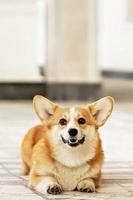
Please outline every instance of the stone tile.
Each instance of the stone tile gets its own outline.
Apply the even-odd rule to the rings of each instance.
[[[133,198],[133,197],[129,197],[122,195],[124,196],[118,197],[114,196],[116,197],[113,196],[108,199],[109,200],[132,200]]]
[[[120,184],[123,186],[123,187],[129,191],[131,191],[133,195],[133,182],[129,184],[129,183]]]
[[[0,171],[0,175],[7,173],[1,166]]]
[[[66,192],[61,195],[54,195],[56,196],[51,195],[47,195],[47,198],[50,199],[61,199],[65,200],[69,199],[80,200],[78,199],[83,200],[88,200],[86,199],[91,200],[95,199],[97,200],[101,200],[106,199],[110,197],[110,194],[103,194],[105,195],[101,194],[93,193],[89,193],[73,192]]]
[[[102,184],[102,188],[101,186],[98,190],[98,193],[106,194],[110,194],[114,196],[121,196],[125,195],[126,196],[130,196],[132,193],[126,189],[126,188],[121,186],[120,184],[114,184],[116,183],[112,184]]]
[[[19,195],[32,194],[33,193],[30,189],[25,187],[26,186],[20,185],[14,185],[16,186],[12,185],[1,185],[0,190],[0,194],[10,194],[8,195],[13,194],[11,195],[15,194],[13,195],[18,195],[21,194]]]
[[[0,199],[3,200],[40,200],[45,199],[41,197],[36,195],[30,195],[16,194],[15,197],[13,193],[13,195],[9,194],[4,194],[6,195],[0,194]]]

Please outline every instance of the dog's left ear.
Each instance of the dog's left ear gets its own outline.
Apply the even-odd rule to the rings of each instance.
[[[105,97],[89,105],[88,106],[91,113],[95,121],[97,126],[101,126],[104,125],[104,124],[110,115],[113,109],[114,101],[114,99],[112,97],[108,96],[106,97]]]
[[[37,114],[41,120],[41,121],[45,121],[47,122],[53,115],[57,107],[58,107],[57,104],[56,104],[52,102],[46,98],[42,96],[38,95],[37,95],[33,98],[33,102],[34,108]]]

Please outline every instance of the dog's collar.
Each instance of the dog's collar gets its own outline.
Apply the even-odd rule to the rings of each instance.
[[[84,135],[82,139],[77,141],[76,143],[72,143],[68,140],[65,140],[63,136],[61,134],[61,138],[64,143],[70,145],[68,146],[75,147],[79,145],[79,144],[83,144],[85,140],[85,136]]]

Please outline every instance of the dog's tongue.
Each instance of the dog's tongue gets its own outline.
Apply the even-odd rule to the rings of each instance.
[[[77,139],[76,138],[72,138],[68,141],[70,141],[70,143],[76,143],[77,141]]]

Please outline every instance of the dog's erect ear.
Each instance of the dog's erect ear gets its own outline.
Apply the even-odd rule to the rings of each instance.
[[[110,115],[113,109],[114,101],[114,99],[112,97],[108,96],[106,97],[105,97],[89,105],[88,106],[93,117],[95,121],[97,126],[102,126],[106,121]]]
[[[42,121],[45,121],[43,120],[47,121],[53,116],[54,112],[57,107],[58,106],[46,98],[42,96],[38,95],[37,95],[33,98],[33,102],[34,108],[37,114]]]

